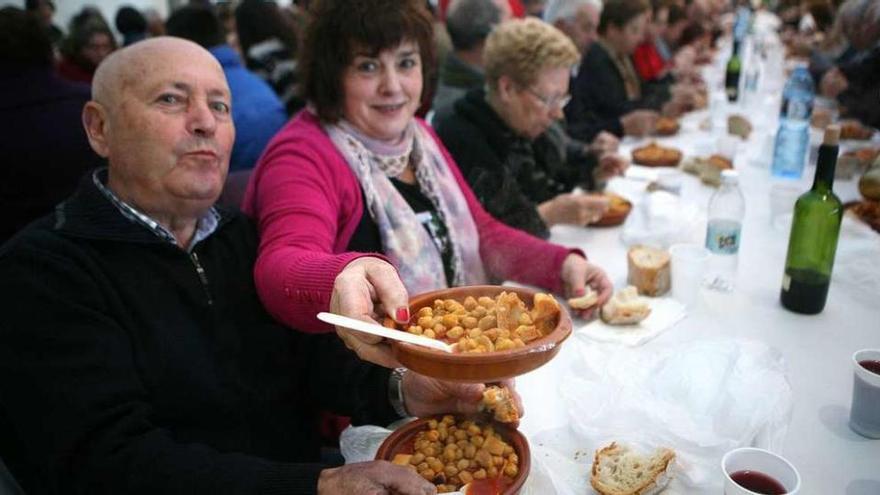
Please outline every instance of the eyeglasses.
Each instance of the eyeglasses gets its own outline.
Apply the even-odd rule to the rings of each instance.
[[[543,104],[547,109],[562,109],[570,102],[571,98],[570,94],[559,96],[548,97],[541,94],[532,89],[527,87],[525,89]]]

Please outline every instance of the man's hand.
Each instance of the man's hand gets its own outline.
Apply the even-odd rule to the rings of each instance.
[[[650,133],[654,131],[657,119],[660,117],[657,112],[649,110],[636,110],[623,115],[620,119],[625,135],[640,137]]]
[[[563,193],[554,198],[539,205],[538,210],[539,214],[547,225],[567,224],[583,226],[597,221],[602,218],[609,207],[609,199],[600,195],[591,195],[572,193]]]
[[[436,486],[421,477],[414,471],[406,467],[395,465],[387,461],[372,461],[352,464],[321,471],[318,482],[318,494],[323,495],[430,495],[436,494]]]
[[[480,411],[480,405],[485,385],[481,384],[467,384],[443,381],[426,377],[411,371],[403,375],[402,387],[407,411],[414,416],[421,417],[447,413],[458,414],[474,414]],[[516,393],[514,380],[506,380],[499,383],[510,390],[520,416],[523,416],[524,411],[520,395]]]
[[[606,131],[601,131],[588,146],[588,152],[591,152],[597,155],[602,155],[608,153],[613,153],[617,151],[619,147],[619,139],[614,135]]]
[[[629,165],[629,161],[621,155],[614,153],[607,153],[600,156],[598,166],[594,172],[594,177],[598,182],[603,182],[614,176],[619,176],[624,174]]]
[[[330,312],[369,322],[375,323],[387,313],[400,323],[406,323],[409,319],[408,294],[394,267],[381,259],[373,257],[363,257],[350,262],[336,277],[329,306]],[[382,342],[382,338],[337,327],[337,333],[349,348],[356,352],[361,359],[389,368],[401,366],[392,355],[389,344]]]
[[[591,318],[595,310],[604,305],[611,297],[613,290],[613,286],[604,271],[596,265],[590,263],[580,255],[572,253],[567,256],[562,265],[561,276],[565,289],[565,298],[579,297],[585,294],[585,286],[589,284],[598,294],[598,301],[594,307],[580,312],[580,316],[585,319]]]

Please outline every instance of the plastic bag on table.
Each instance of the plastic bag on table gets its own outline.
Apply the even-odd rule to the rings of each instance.
[[[634,445],[647,453],[660,445],[676,450],[676,466],[669,493],[720,493],[722,485],[718,470],[721,457],[732,448],[754,446],[779,451],[790,419],[792,400],[781,354],[761,343],[750,341],[704,341],[663,347],[628,349],[622,352],[576,342],[583,356],[560,383],[563,407],[569,412],[570,424],[561,431],[549,430],[533,436],[533,458],[548,459],[557,456],[552,465],[554,478],[572,480],[566,487],[557,489],[557,493],[583,493],[589,485],[588,473],[595,451],[613,441]]]
[[[876,295],[880,293],[880,273],[876,268],[876,262],[880,257],[880,237],[869,226],[845,214],[842,223],[832,276],[835,286],[841,287],[848,295],[870,305],[876,304]]]

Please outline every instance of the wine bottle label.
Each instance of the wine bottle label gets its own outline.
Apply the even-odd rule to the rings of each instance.
[[[740,240],[741,223],[736,221],[728,220],[711,220],[708,224],[706,243],[706,248],[716,254],[732,255],[738,252]]]
[[[791,278],[788,274],[784,274],[782,285],[782,290],[786,292],[790,290]]]

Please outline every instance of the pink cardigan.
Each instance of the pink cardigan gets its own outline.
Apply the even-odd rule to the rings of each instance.
[[[261,238],[255,270],[255,283],[263,304],[274,317],[289,326],[307,332],[330,332],[333,328],[317,320],[316,312],[327,311],[335,278],[348,262],[367,254],[346,251],[347,246],[364,213],[364,207],[360,185],[343,157],[321,127],[317,116],[303,110],[274,137],[258,162],[246,191],[242,207],[247,214],[256,219]],[[452,159],[432,130],[420,119],[418,124],[426,127],[438,143],[464,195],[475,221],[480,238],[480,254],[488,273],[498,278],[542,287],[561,293],[561,264],[570,252],[583,253],[552,244],[510,227],[493,218],[483,209]]]

